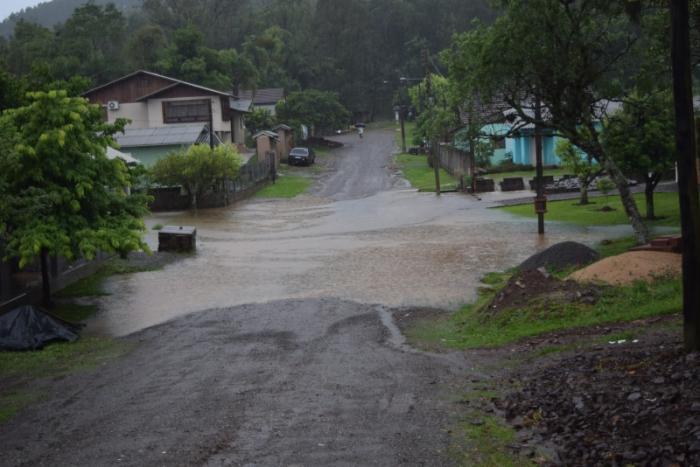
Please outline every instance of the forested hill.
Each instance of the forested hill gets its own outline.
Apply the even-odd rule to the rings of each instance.
[[[26,8],[20,12],[14,13],[0,23],[0,35],[6,37],[11,35],[17,21],[21,19],[48,27],[52,27],[67,20],[76,8],[86,2],[86,0],[51,0],[39,4],[33,7]],[[144,0],[93,0],[96,4],[101,5],[113,3],[121,10],[127,12],[131,10],[140,8]]]
[[[289,91],[315,89],[337,93],[343,104],[357,116],[389,113],[402,77],[419,78],[425,74],[420,52],[428,50],[432,69],[440,69],[438,53],[449,46],[453,35],[471,28],[475,19],[490,22],[496,15],[485,0],[144,0],[140,8],[125,11],[122,7],[140,0],[117,0],[117,7],[99,5],[107,0],[82,5],[64,22],[51,28],[20,20],[8,40],[0,37],[0,67],[10,76],[21,77],[34,88],[63,86],[76,92],[85,87],[102,83],[138,69],[146,69],[215,88],[230,90],[239,87],[282,87]],[[63,13],[80,0],[56,0],[36,9],[62,6]]]

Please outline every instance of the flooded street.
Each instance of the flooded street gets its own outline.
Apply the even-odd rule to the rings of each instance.
[[[102,299],[100,315],[89,325],[92,332],[123,335],[196,311],[283,299],[336,298],[362,303],[395,306],[415,305],[454,309],[474,298],[479,279],[484,273],[514,266],[539,249],[564,240],[575,240],[591,244],[603,238],[627,233],[627,227],[588,228],[548,223],[546,237],[537,236],[535,222],[512,216],[499,210],[488,209],[491,203],[460,194],[444,194],[440,197],[406,188],[406,183],[392,171],[391,163],[394,141],[393,131],[373,131],[360,141],[355,135],[341,137],[347,146],[334,152],[335,168],[317,181],[311,193],[289,200],[249,200],[224,209],[177,213],[155,214],[148,219],[148,242],[155,250],[157,233],[149,229],[154,225],[195,225],[198,231],[198,249],[195,255],[158,271],[112,277],[108,284],[110,295]]]
[[[42,383],[46,398],[0,427],[0,441],[6,454],[0,459],[0,465],[163,465],[242,466],[455,465],[448,452],[456,439],[451,430],[464,420],[462,396],[471,382],[482,380],[489,363],[475,353],[427,353],[408,346],[393,319],[393,306],[416,305],[454,309],[473,298],[480,277],[486,272],[513,266],[536,250],[568,238],[592,243],[625,230],[584,229],[549,223],[547,237],[538,239],[535,222],[515,218],[471,197],[452,193],[439,197],[412,191],[390,168],[394,132],[376,130],[360,142],[345,136],[348,145],[328,156],[330,170],[319,178],[311,193],[292,200],[250,200],[225,209],[153,215],[147,224],[195,225],[198,230],[198,252],[159,271],[112,277],[98,316],[89,323],[89,332],[125,336],[116,340],[131,349],[126,354],[91,369]],[[155,247],[155,232],[149,229],[149,242]]]

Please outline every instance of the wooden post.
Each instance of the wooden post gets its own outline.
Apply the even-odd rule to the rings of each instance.
[[[671,19],[671,53],[675,118],[676,122],[675,134],[678,159],[678,188],[682,238],[682,246],[684,342],[687,351],[700,351],[700,276],[700,202],[698,193],[696,144],[694,131],[692,82],[690,53],[688,0],[669,0]]]
[[[535,126],[536,169],[536,176],[535,181],[536,191],[535,208],[538,219],[538,234],[545,234],[544,219],[546,200],[544,192],[543,175],[542,133],[541,125],[538,123],[541,119],[541,107],[540,100],[537,98],[535,105],[535,117],[536,121]]]
[[[406,153],[407,151],[406,145],[405,122],[405,106],[402,104],[399,109],[399,114],[401,134],[402,146],[402,153]]]

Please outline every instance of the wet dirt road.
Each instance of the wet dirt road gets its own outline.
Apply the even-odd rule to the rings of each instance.
[[[51,395],[0,427],[1,465],[390,465],[449,465],[450,428],[459,414],[457,402],[466,376],[478,376],[478,363],[458,354],[436,355],[417,352],[402,345],[389,317],[389,307],[419,305],[454,308],[473,296],[480,274],[512,266],[545,244],[572,238],[594,241],[612,232],[550,225],[548,237],[538,241],[533,223],[519,220],[462,195],[437,196],[413,192],[389,169],[394,132],[376,130],[360,141],[346,135],[348,146],[332,155],[335,171],[321,178],[311,194],[293,200],[249,201],[230,209],[153,216],[148,224],[192,224],[198,227],[200,247],[196,255],[158,271],[115,277],[109,284],[112,294],[102,300],[102,312],[90,323],[89,332],[122,336],[136,347],[127,355],[94,369],[54,381],[38,382]]]

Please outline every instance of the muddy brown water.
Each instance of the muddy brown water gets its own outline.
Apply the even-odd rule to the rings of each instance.
[[[395,306],[417,305],[453,309],[474,298],[479,279],[484,273],[514,266],[536,251],[554,243],[571,239],[590,244],[628,231],[625,227],[591,228],[549,223],[545,237],[538,237],[534,223],[488,207],[489,203],[459,194],[434,195],[409,189],[390,169],[393,146],[393,132],[371,132],[361,141],[345,136],[346,147],[336,152],[337,168],[318,181],[312,193],[290,200],[250,200],[228,208],[152,215],[146,222],[149,228],[156,224],[195,225],[198,231],[197,255],[159,271],[112,277],[107,286],[110,294],[100,302],[101,313],[90,325],[91,331],[116,335],[124,335],[199,310],[286,299],[333,297],[357,302]],[[148,243],[156,248],[156,232],[148,231]]]
[[[449,430],[461,421],[459,400],[470,382],[483,377],[484,356],[456,353],[432,354],[409,348],[392,320],[392,307],[420,305],[451,310],[473,298],[480,277],[486,272],[514,266],[535,251],[566,238],[592,243],[602,238],[627,233],[628,229],[589,229],[550,223],[546,237],[536,236],[536,224],[487,207],[489,203],[457,194],[437,196],[406,189],[406,183],[389,167],[395,138],[392,131],[367,131],[363,140],[345,136],[346,147],[326,157],[331,170],[318,180],[311,193],[292,200],[250,200],[225,209],[153,215],[146,224],[196,225],[198,232],[198,253],[158,271],[111,277],[99,314],[89,323],[88,332],[120,336],[134,348],[126,355],[65,377],[33,380],[30,390],[42,397],[0,427],[1,465],[221,465],[250,466],[451,465],[455,459],[446,454],[455,441]],[[154,246],[155,232],[149,230],[148,241]]]

